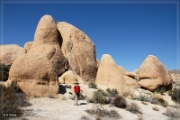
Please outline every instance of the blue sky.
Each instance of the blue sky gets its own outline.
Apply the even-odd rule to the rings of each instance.
[[[166,68],[170,70],[175,69],[179,69],[179,62],[180,58],[178,54],[180,53],[179,51],[180,42],[178,36],[179,33],[177,28],[179,25],[177,21],[179,17],[177,14],[177,0],[164,0],[162,3],[161,0],[150,0],[149,3],[141,1],[141,2],[135,0],[132,2],[117,1],[111,2],[95,2],[91,1],[78,3],[69,1],[65,3],[60,2],[52,3],[46,0],[48,3],[29,1],[34,3],[18,3],[18,1],[11,3],[7,0],[2,4],[1,2],[1,21],[2,27],[1,31],[2,35],[2,40],[1,44],[19,44],[22,48],[27,41],[33,41],[34,35],[38,22],[43,15],[48,14],[54,18],[55,22],[64,21],[72,24],[81,30],[89,36],[94,43],[96,47],[96,57],[100,60],[103,54],[110,54],[113,58],[117,64],[123,67],[128,71],[133,71],[134,69],[138,69],[141,64],[148,55],[154,55],[164,64]]]

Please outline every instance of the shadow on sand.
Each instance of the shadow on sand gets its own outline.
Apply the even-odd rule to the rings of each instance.
[[[89,103],[81,103],[78,105],[87,105]]]

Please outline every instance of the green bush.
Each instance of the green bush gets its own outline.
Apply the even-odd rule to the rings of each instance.
[[[89,88],[92,88],[97,89],[97,86],[95,82],[90,82],[88,85]]]
[[[151,98],[150,99],[147,95],[143,94],[141,94],[135,99],[142,101],[149,102]]]
[[[128,105],[126,105],[126,101],[122,96],[118,96],[113,100],[113,104],[117,107],[122,108],[124,108]]]
[[[108,94],[103,91],[104,90],[99,89],[98,90],[94,92],[91,100],[93,101],[93,103],[107,104],[109,103],[108,99],[106,98],[108,98]]]
[[[163,87],[165,86],[161,86],[157,88],[156,87],[155,92],[162,94],[167,91],[167,88]]]
[[[127,104],[126,110],[136,114],[139,113],[137,114],[142,114],[141,110],[140,112],[140,108],[136,103],[132,103],[128,105]]]
[[[113,88],[113,89],[108,88],[105,90],[109,93],[110,97],[116,97],[118,94],[118,90]]]
[[[4,81],[8,80],[9,74],[9,72],[11,65],[0,64],[0,80]]]

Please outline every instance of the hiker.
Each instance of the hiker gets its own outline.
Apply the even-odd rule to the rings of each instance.
[[[74,88],[74,93],[76,94],[75,101],[74,105],[78,105],[78,101],[80,94],[80,87],[78,82],[76,82]]]

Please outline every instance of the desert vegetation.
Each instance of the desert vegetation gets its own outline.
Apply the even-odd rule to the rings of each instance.
[[[177,82],[174,86],[173,90],[169,91],[169,93],[172,98],[175,102],[180,103],[180,82]]]
[[[165,115],[174,120],[179,120],[180,116],[179,111],[178,113],[177,109],[171,108],[170,107],[166,109],[165,113],[162,113]]]
[[[85,110],[88,114],[93,115],[96,117],[96,120],[102,120],[107,119],[105,120],[112,119],[115,120],[113,119],[117,119],[121,118],[120,114],[115,110],[106,110],[105,107],[100,106],[102,107],[97,106],[91,110]]]
[[[1,104],[0,105],[0,109],[1,107],[2,114],[0,114],[1,119],[3,117],[17,117],[22,115],[23,114],[23,110],[20,108],[27,106],[31,105],[31,104],[27,102],[27,97],[21,92],[19,92],[18,87],[19,86],[12,84],[14,85],[12,85],[8,88],[6,88],[0,85],[0,97],[1,95],[0,103],[3,103]]]
[[[0,81],[6,81],[8,79],[9,73],[9,72],[11,65],[0,64]]]
[[[113,88],[114,89],[107,88],[106,90],[109,94],[110,97],[116,97],[118,94],[118,90]]]
[[[90,82],[88,85],[89,88],[92,88],[97,89],[97,84],[94,82]]]
[[[125,98],[122,97],[122,96],[118,96],[114,98],[116,99],[113,100],[113,103],[116,107],[121,108],[125,108],[127,105]]]

